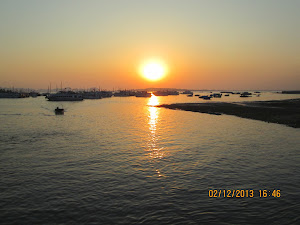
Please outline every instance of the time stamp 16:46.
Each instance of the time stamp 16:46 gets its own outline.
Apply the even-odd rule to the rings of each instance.
[[[244,189],[237,190],[231,189],[227,190],[223,189],[212,189],[208,191],[208,196],[212,198],[251,198],[255,197],[266,198],[271,197],[275,198],[279,198],[281,197],[281,193],[280,190],[242,190]]]

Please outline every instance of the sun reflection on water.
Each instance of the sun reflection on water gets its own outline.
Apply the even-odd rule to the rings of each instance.
[[[157,96],[156,96],[152,93],[150,98],[148,102],[148,106],[155,106],[159,105],[159,101]]]
[[[159,147],[158,144],[159,137],[157,133],[157,127],[159,120],[159,109],[154,106],[159,105],[159,102],[158,97],[152,94],[151,98],[149,99],[148,106],[148,119],[149,131],[148,149],[150,158],[155,159],[162,159],[164,156],[163,147]]]

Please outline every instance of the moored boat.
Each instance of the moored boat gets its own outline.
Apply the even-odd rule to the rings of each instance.
[[[210,97],[219,98],[223,97],[222,96],[222,94],[220,93],[214,93],[210,95]]]
[[[168,96],[168,92],[166,91],[155,91],[152,93],[156,96]]]
[[[199,98],[201,98],[205,100],[210,100],[211,98],[212,97],[205,95],[207,96],[199,96]]]
[[[24,98],[29,97],[29,95],[25,93],[13,91],[10,90],[0,89],[0,98]]]
[[[204,100],[210,100],[212,98],[208,96],[207,97],[203,97]]]
[[[242,97],[253,97],[251,95],[253,94],[248,92],[244,92],[239,96]]]
[[[66,92],[62,91],[59,92],[54,94],[50,94],[45,97],[50,101],[82,101],[83,99],[82,95],[71,91]]]
[[[185,90],[182,94],[187,94],[188,95],[193,94],[193,92],[189,90]]]
[[[140,92],[136,92],[135,95],[137,97],[151,97],[151,93],[149,93],[146,91],[138,91]]]
[[[124,90],[120,90],[122,91],[115,92],[114,95],[116,97],[126,97],[135,96],[135,92],[134,91]]]
[[[82,94],[82,98],[85,99],[101,99],[102,97],[100,93],[101,92],[96,91],[98,92],[95,91],[93,92],[83,92]]]

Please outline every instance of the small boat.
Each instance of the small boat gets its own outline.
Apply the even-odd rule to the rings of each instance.
[[[201,98],[205,100],[210,100],[212,98],[209,96],[199,96],[199,98]]]
[[[222,94],[220,93],[213,93],[215,94],[211,94],[210,97],[219,98],[223,97],[222,96]]]
[[[188,94],[187,97],[193,97],[193,94]]]
[[[199,94],[195,94],[195,96],[201,96]]]
[[[212,98],[210,97],[203,97],[204,100],[210,100]]]
[[[239,96],[242,97],[253,97],[251,95],[253,94],[248,92],[244,92]]]
[[[185,90],[182,94],[187,94],[188,95],[193,94],[193,92],[189,90]]]
[[[55,110],[55,114],[58,115],[63,115],[64,113],[64,109],[62,108],[57,107]]]

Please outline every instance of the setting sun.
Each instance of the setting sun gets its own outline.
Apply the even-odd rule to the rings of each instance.
[[[156,61],[151,61],[144,63],[141,67],[141,72],[142,76],[151,81],[156,81],[162,79],[166,74],[167,70],[165,65],[164,64],[164,63]]]

